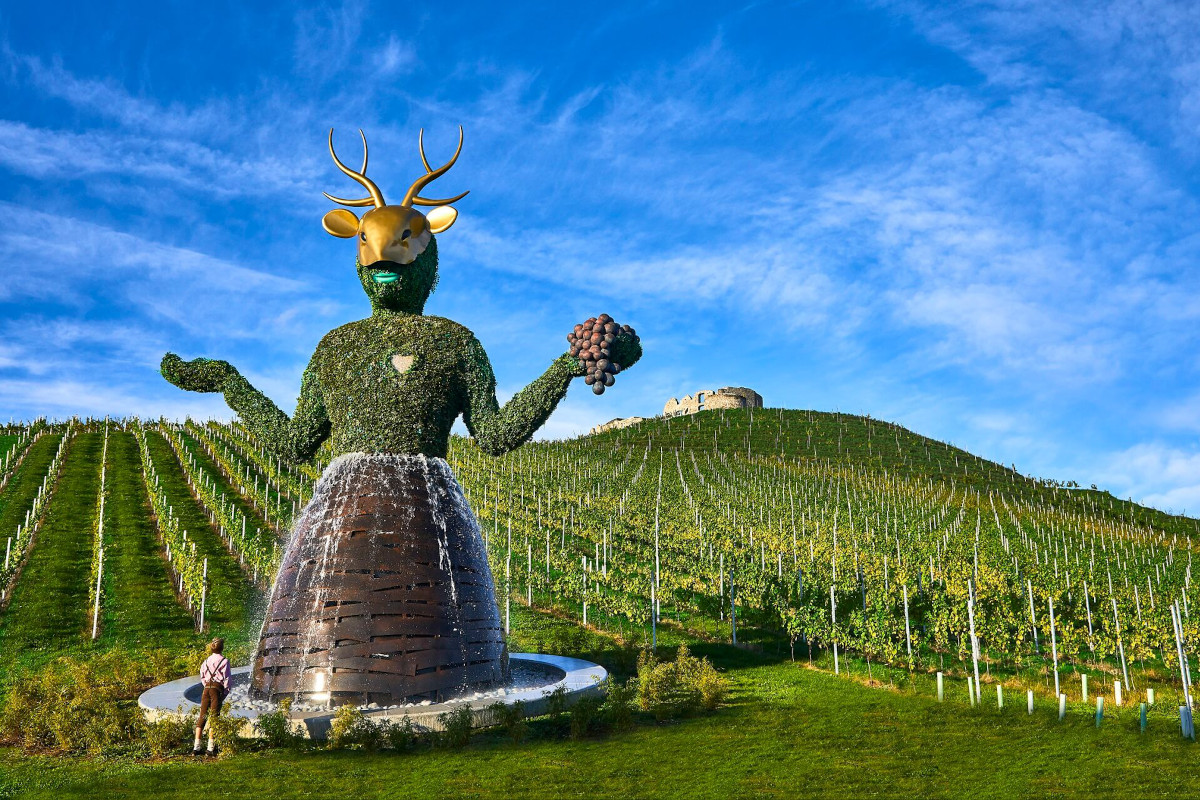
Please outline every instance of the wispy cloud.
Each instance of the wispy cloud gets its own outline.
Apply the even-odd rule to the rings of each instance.
[[[30,332],[0,345],[0,376],[86,384],[124,360],[132,361],[129,396],[164,397],[154,375],[137,384],[163,345],[215,356],[228,354],[280,399],[292,397],[309,346],[326,330],[359,310],[350,245],[321,238],[322,191],[344,186],[323,150],[326,129],[364,127],[372,144],[372,173],[391,197],[420,173],[414,130],[423,124],[431,160],[446,157],[460,122],[468,134],[462,160],[440,183],[447,194],[471,188],[457,225],[441,237],[444,293],[434,300],[487,337],[506,392],[540,367],[541,349],[511,347],[504,335],[562,344],[561,316],[608,310],[637,316],[648,356],[609,397],[569,396],[547,432],[580,431],[617,413],[655,412],[665,399],[727,376],[798,404],[820,401],[849,410],[889,409],[904,422],[980,448],[1042,476],[1135,453],[1138,466],[1112,482],[1165,500],[1190,479],[1152,480],[1187,461],[1188,399],[1197,396],[1200,238],[1192,138],[1200,115],[1198,11],[1181,3],[1118,2],[1073,8],[1013,1],[945,5],[907,2],[868,3],[873,47],[849,53],[774,40],[788,10],[750,6],[689,28],[661,48],[613,61],[607,49],[652,24],[656,8],[614,9],[595,24],[518,52],[460,15],[393,14],[348,3],[305,10],[271,28],[284,37],[252,65],[262,79],[220,77],[212,90],[132,91],[118,69],[85,71],[69,53],[3,51],[10,119],[0,120],[0,169],[10,178],[1,211],[30,223],[0,231],[0,260],[22,267],[0,279],[0,304]],[[1160,440],[1184,454],[1154,458],[1131,448]],[[91,371],[70,361],[74,350],[96,359]]]

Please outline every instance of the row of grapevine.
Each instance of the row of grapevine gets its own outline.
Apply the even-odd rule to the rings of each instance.
[[[257,444],[245,428],[236,423],[226,424],[210,422],[207,427],[212,430],[229,445],[235,448],[242,456],[255,462],[258,468],[271,482],[278,492],[299,500],[302,505],[306,497],[310,497],[313,484],[321,475],[316,463],[292,465],[271,454]]]
[[[181,438],[181,430],[169,424],[160,424],[158,430],[170,444],[183,470],[194,498],[204,507],[227,549],[252,576],[254,583],[269,582],[273,577],[281,556],[280,549],[274,537],[263,535],[262,530],[238,509],[214,479],[198,467],[194,458],[187,451]]]
[[[294,516],[306,501],[302,489],[290,485],[285,489],[278,482],[279,472],[263,466],[248,454],[247,448],[214,423],[203,426],[189,421],[184,428],[204,449],[221,470],[228,484],[238,490],[274,528],[277,533],[283,533],[290,529]],[[285,498],[289,506],[284,506]]]
[[[21,564],[35,540],[37,532],[44,518],[44,513],[57,482],[64,455],[74,432],[69,423],[30,507],[25,510],[24,522],[18,525],[15,533],[6,539],[4,563],[0,571],[0,603],[6,603],[12,591],[12,584],[19,573]]]
[[[33,445],[46,431],[45,426],[36,423],[30,426],[19,429],[18,438],[4,455],[3,460],[3,465],[0,469],[0,492],[4,491],[12,477],[20,466],[29,450]]]
[[[100,472],[100,486],[98,494],[96,518],[96,527],[93,533],[93,552],[89,585],[94,586],[94,599],[92,611],[91,639],[95,640],[99,634],[99,624],[101,608],[105,550],[104,533],[106,489],[107,485],[108,446],[109,431],[107,421],[104,428],[104,440],[101,457]]]
[[[143,468],[143,477],[155,516],[159,540],[163,544],[167,561],[170,565],[177,591],[185,601],[187,606],[197,617],[197,624],[202,628],[200,611],[204,608],[207,593],[206,578],[206,565],[196,554],[195,541],[189,541],[187,530],[182,528],[174,514],[174,508],[161,485],[147,441],[147,431],[143,425],[135,421],[132,427],[138,442]]]

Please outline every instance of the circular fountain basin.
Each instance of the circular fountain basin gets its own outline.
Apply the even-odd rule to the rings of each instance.
[[[386,706],[372,704],[357,706],[363,715],[375,721],[400,721],[407,717],[418,729],[440,730],[439,715],[465,707],[470,708],[476,728],[495,724],[490,708],[493,704],[523,702],[527,716],[538,716],[546,711],[547,695],[563,688],[568,706],[584,696],[600,693],[599,685],[607,678],[607,671],[601,666],[584,660],[547,654],[514,653],[509,656],[514,679],[506,686],[477,691],[467,690],[459,696],[440,702],[424,701]],[[202,688],[199,676],[190,676],[149,689],[139,697],[139,705],[149,721],[166,717],[180,717],[198,711]],[[222,710],[223,716],[244,720],[241,736],[257,735],[254,722],[262,714],[275,711],[278,706],[268,701],[255,701],[248,697],[250,666],[232,669],[233,686]],[[294,729],[312,739],[325,739],[337,708],[321,707],[311,702],[295,703],[288,715]]]

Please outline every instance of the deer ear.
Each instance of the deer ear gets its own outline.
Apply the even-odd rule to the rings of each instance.
[[[358,232],[359,221],[355,214],[345,209],[334,209],[325,214],[322,221],[323,228],[331,235],[341,238],[353,238]]]
[[[450,228],[457,219],[458,213],[452,206],[440,206],[433,209],[427,216],[430,227],[432,233],[437,234],[441,233]]]

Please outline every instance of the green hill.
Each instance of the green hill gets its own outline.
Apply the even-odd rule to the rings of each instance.
[[[771,704],[775,685],[794,685],[792,655],[815,669],[806,690],[854,705],[828,672],[897,690],[896,735],[921,740],[940,671],[961,703],[969,677],[1001,687],[1015,707],[1032,691],[1039,708],[1053,707],[1061,690],[1074,717],[1089,719],[1096,694],[1113,695],[1120,680],[1127,708],[1157,692],[1149,719],[1160,737],[1177,730],[1182,691],[1171,607],[1178,603],[1185,653],[1194,660],[1200,632],[1191,612],[1194,520],[1148,509],[1103,493],[1039,481],[893,424],[839,413],[766,409],[706,412],[563,441],[532,443],[502,458],[487,457],[468,440],[454,437],[448,457],[481,524],[513,646],[596,658],[621,677],[632,671],[631,648],[688,642],[746,681],[742,703]],[[325,460],[299,465],[281,464],[236,423],[144,424],[131,420],[108,424],[94,421],[55,427],[35,443],[24,429],[8,431],[27,452],[0,494],[0,521],[20,524],[44,482],[54,488],[33,522],[39,532],[17,548],[0,622],[1,693],[63,654],[86,661],[106,652],[146,660],[179,674],[213,632],[227,636],[234,661],[248,659],[261,603],[293,514],[305,505]],[[105,535],[99,536],[100,452],[105,452]],[[99,585],[99,636],[89,635]],[[998,694],[974,690],[995,714]],[[51,463],[59,441],[67,441],[60,464]],[[654,748],[654,735],[640,734],[639,747]],[[699,724],[698,743],[716,730]],[[28,777],[28,761],[8,761]],[[94,580],[100,559],[107,565],[100,583]],[[996,734],[1023,742],[1024,732]],[[969,724],[995,725],[985,714]]]

